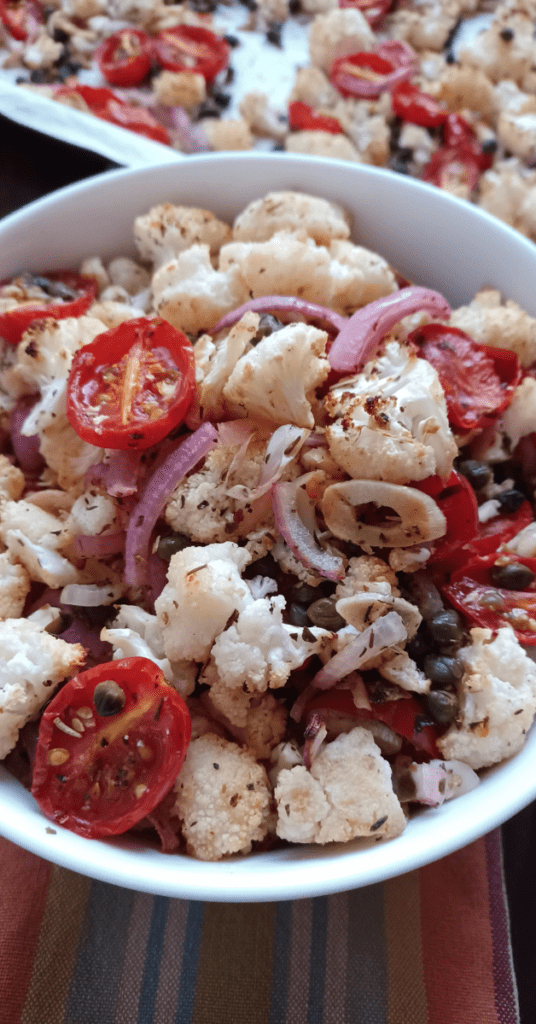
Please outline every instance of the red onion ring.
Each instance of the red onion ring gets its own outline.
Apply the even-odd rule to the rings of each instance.
[[[139,477],[141,470],[141,458],[144,453],[136,451],[118,451],[113,454],[108,461],[95,464],[88,469],[85,476],[85,483],[89,486],[96,483],[102,483],[108,494],[113,497],[124,497],[135,494],[138,488]]]
[[[214,447],[218,440],[217,430],[212,424],[207,422],[182,442],[155,471],[148,481],[141,497],[131,515],[127,529],[125,549],[125,578],[128,586],[142,586],[146,581],[150,535],[166,502],[181,479]]]
[[[276,526],[292,552],[305,567],[313,569],[326,578],[333,580],[340,580],[344,578],[344,562],[342,556],[335,556],[324,550],[317,544],[313,534],[300,517],[296,503],[297,491],[304,477],[288,483],[275,483],[272,488],[272,504]]]
[[[187,153],[197,153],[208,152],[211,148],[207,137],[201,125],[193,123],[184,108],[180,106],[169,107],[163,104],[148,106],[149,111],[164,128],[169,131],[177,131],[180,135],[181,141],[187,149]]]
[[[354,313],[347,321],[333,343],[327,357],[332,369],[339,373],[347,374],[356,372],[362,367],[371,351],[392,327],[405,317],[422,310],[439,319],[448,319],[452,311],[445,298],[436,291],[417,286],[411,286],[374,301]]]
[[[36,396],[19,400],[11,415],[11,442],[18,464],[24,473],[31,476],[39,473],[44,464],[44,460],[40,453],[40,440],[39,435],[26,436],[22,432],[23,425],[30,412],[37,400]]]
[[[272,295],[253,299],[225,315],[211,330],[212,336],[225,329],[232,327],[248,311],[260,313],[271,312],[285,312],[296,313],[310,319],[325,320],[338,331],[342,330],[348,319],[325,307],[293,296],[282,296]]]
[[[124,548],[125,540],[125,535],[124,531],[98,535],[88,535],[80,534],[75,536],[74,541],[74,549],[77,556],[88,558],[93,557],[102,558],[122,552]]]
[[[330,689],[340,680],[385,649],[389,648],[407,639],[407,631],[399,615],[395,612],[389,612],[377,620],[334,656],[316,675],[312,681],[312,685],[318,689]]]
[[[374,81],[358,78],[351,74],[347,74],[339,71],[337,78],[338,85],[348,94],[363,99],[374,99],[379,97],[384,91],[393,89],[397,84],[408,79],[414,72],[414,67],[405,65],[385,74],[379,79]]]

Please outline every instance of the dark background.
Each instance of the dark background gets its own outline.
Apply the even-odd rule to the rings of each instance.
[[[4,216],[23,205],[61,187],[116,167],[115,163],[90,152],[68,145],[20,126],[0,116],[0,216]],[[521,812],[503,826],[504,864],[510,913],[513,950],[519,993],[522,1024],[536,1024],[536,803]],[[479,956],[476,948],[473,955]]]

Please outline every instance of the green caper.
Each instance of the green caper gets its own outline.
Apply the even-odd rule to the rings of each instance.
[[[93,696],[94,705],[98,714],[102,717],[109,717],[118,714],[123,708],[125,704],[126,698],[124,691],[115,681],[110,679],[101,681],[95,688]]]
[[[453,644],[459,642],[463,637],[463,631],[458,614],[453,610],[442,610],[429,619],[427,624],[430,635],[437,644],[444,645]]]
[[[464,460],[457,467],[460,474],[464,476],[475,491],[481,490],[491,482],[493,478],[492,472],[488,466],[483,462],[475,460]]]
[[[490,570],[490,577],[495,584],[502,589],[517,591],[526,590],[535,579],[535,574],[529,567],[522,564],[513,562],[505,565],[495,565]]]
[[[455,683],[462,677],[464,669],[463,664],[460,659],[446,655],[428,655],[424,661],[424,672],[427,677],[433,684],[437,684],[439,687]]]
[[[304,605],[309,605],[319,597],[321,592],[318,587],[314,587],[304,583],[300,583],[293,587],[291,594],[291,600]]]
[[[297,602],[291,602],[289,609],[289,616],[291,624],[300,627],[304,627],[308,626],[309,622],[307,606],[304,605]]]
[[[496,499],[499,503],[502,512],[509,513],[516,512],[526,500],[524,493],[517,489],[510,489],[496,495]]]
[[[334,632],[339,630],[345,626],[346,622],[336,610],[335,601],[329,598],[320,598],[309,606],[307,613],[309,620],[315,625],[321,628]]]
[[[438,724],[449,724],[456,716],[458,709],[458,699],[455,693],[447,690],[432,690],[425,696],[424,701],[427,710]]]
[[[185,535],[180,533],[173,533],[160,538],[157,547],[157,555],[164,561],[169,562],[172,556],[177,553],[192,545],[191,539]]]

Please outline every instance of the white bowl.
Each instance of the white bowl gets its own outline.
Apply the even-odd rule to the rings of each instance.
[[[134,216],[163,201],[203,206],[229,221],[250,201],[272,190],[297,189],[341,202],[354,216],[354,240],[378,251],[410,280],[442,291],[454,307],[468,301],[483,284],[492,285],[536,316],[536,247],[513,230],[479,210],[415,180],[370,167],[291,155],[246,153],[191,157],[177,165],[112,172],[77,184],[34,203],[0,222],[0,279],[26,267],[36,271],[62,267],[77,267],[84,257],[99,254],[105,258],[134,252],[131,229]],[[384,843],[284,847],[271,852],[207,863],[178,855],[165,855],[131,835],[104,842],[87,840],[49,823],[21,784],[0,767],[0,833],[17,844],[49,860],[86,875],[129,888],[176,897],[228,902],[290,899],[332,893],[374,883],[424,865],[470,843],[526,806],[536,795],[536,732],[533,728],[520,755],[487,773],[478,789],[437,809],[426,810],[413,818],[400,838]]]

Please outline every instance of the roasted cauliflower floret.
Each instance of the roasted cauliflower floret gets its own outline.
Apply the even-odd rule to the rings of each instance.
[[[84,664],[85,652],[81,644],[70,644],[40,629],[39,625],[24,619],[10,619],[0,622],[0,647],[2,654],[0,669],[0,759],[4,758],[16,744],[19,730],[32,715],[36,713],[51,696],[58,683],[72,674]]]
[[[309,52],[312,65],[318,66],[328,73],[334,60],[339,57],[348,55],[358,52],[372,50],[375,45],[375,36],[370,26],[360,11],[354,8],[334,9],[326,14],[320,14],[315,17],[310,28],[309,39]]]
[[[532,723],[536,710],[536,667],[517,641],[511,627],[500,628],[494,640],[491,630],[476,628],[471,630],[471,644],[459,650],[458,655],[464,663],[465,673],[459,685],[460,711],[457,721],[438,741],[438,747],[447,760],[461,760],[475,770],[497,763],[517,753],[524,744],[526,734]]]
[[[12,464],[10,460],[4,455],[0,455],[0,507],[5,500],[17,501],[23,493],[25,486],[25,479],[24,475],[20,469]]]
[[[231,230],[229,226],[216,218],[214,214],[206,210],[165,203],[154,207],[146,214],[136,218],[134,222],[134,237],[141,259],[154,264],[155,270],[195,244],[208,246],[211,257],[216,255],[223,244],[231,239]]]
[[[303,193],[287,191],[269,193],[263,199],[252,201],[236,219],[233,226],[233,240],[243,242],[260,242],[269,240],[276,232],[302,230],[319,245],[328,245],[333,239],[348,239],[350,232],[349,219],[342,207],[326,200]]]
[[[216,421],[226,417],[228,411],[223,394],[223,389],[241,356],[250,350],[258,328],[260,317],[255,313],[248,311],[241,318],[225,335],[214,342],[209,335],[203,335],[194,346],[196,364],[197,396],[201,413],[205,419]]]
[[[328,304],[331,291],[330,256],[326,246],[318,246],[302,232],[278,231],[268,241],[232,242],[222,247],[220,254],[220,273],[229,274],[234,272],[238,274],[247,298],[255,298],[271,294],[292,295],[322,304]]]
[[[216,861],[229,854],[249,854],[253,842],[262,840],[267,834],[270,823],[270,788],[265,770],[248,751],[211,733],[207,733],[190,743],[184,764],[175,785],[176,797],[174,812],[181,820],[182,833],[186,841],[187,852],[201,860]]]
[[[283,738],[286,729],[287,711],[283,702],[278,700],[270,693],[249,693],[241,687],[233,689],[221,683],[213,662],[203,674],[200,681],[204,683],[211,683],[210,690],[203,693],[202,704],[214,718],[226,727],[236,741],[247,747],[257,760],[269,759],[271,751]]]
[[[342,734],[323,748],[314,760],[310,771],[300,765],[279,772],[275,792],[278,814],[276,834],[290,842],[307,843],[347,842],[358,837],[377,838],[393,838],[402,832],[405,826],[405,816],[392,787],[390,766],[383,758],[369,731],[357,726],[351,732]]]
[[[445,480],[449,475],[457,449],[448,422],[445,398],[435,369],[426,361],[408,353],[405,347],[395,342],[389,342],[381,355],[367,363],[362,372],[354,377],[345,379],[330,389],[325,401],[326,410],[333,421],[325,430],[331,454],[339,465],[354,479],[374,479],[403,485],[412,480],[420,480],[437,473]]]
[[[485,289],[477,294],[471,303],[454,311],[451,316],[450,323],[468,334],[478,343],[508,349],[516,353],[524,367],[531,365],[536,359],[536,320],[520,308],[512,299],[502,304],[500,293],[492,289]]]
[[[10,553],[6,551],[0,554],[0,619],[18,619],[22,614],[25,602],[30,589],[30,579],[25,567],[14,561]]]
[[[230,266],[220,270],[214,270],[210,258],[209,246],[205,244],[195,244],[172,259],[165,261],[155,273],[152,284],[154,304],[159,314],[179,330],[194,334],[201,330],[209,330],[226,313],[242,304],[250,297],[246,286],[236,266]]]
[[[314,418],[311,406],[315,391],[329,375],[329,364],[325,356],[327,333],[302,323],[295,323],[287,326],[259,342],[257,346],[240,359],[223,389],[223,394],[231,410],[240,415],[249,415],[255,418],[266,419],[277,424],[291,423],[304,428],[314,428]]]

